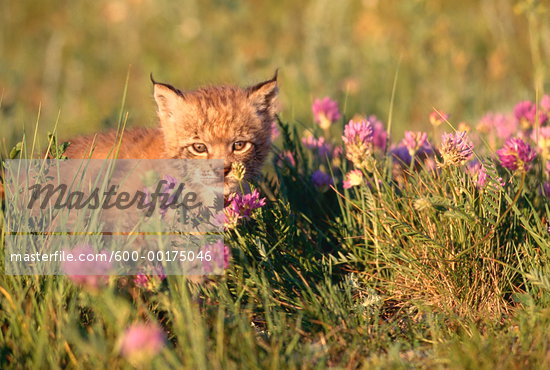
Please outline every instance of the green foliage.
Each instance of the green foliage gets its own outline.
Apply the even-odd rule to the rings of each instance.
[[[314,367],[340,366],[405,367],[413,366],[488,367],[502,360],[509,368],[521,363],[534,367],[547,365],[549,316],[546,307],[550,299],[548,280],[549,235],[541,220],[548,211],[536,190],[520,187],[516,176],[506,188],[499,184],[497,167],[489,160],[484,161],[488,175],[487,186],[480,190],[468,174],[455,167],[438,171],[422,166],[397,177],[385,175],[392,158],[377,153],[374,173],[365,173],[367,183],[344,190],[340,188],[344,169],[333,167],[329,158],[315,158],[301,143],[297,131],[281,121],[282,148],[294,154],[295,165],[275,160],[272,177],[264,186],[273,199],[255,212],[252,219],[227,232],[225,240],[232,252],[231,266],[222,277],[212,277],[199,283],[181,276],[170,276],[157,288],[149,290],[132,284],[132,277],[111,277],[106,287],[97,290],[78,286],[65,276],[1,276],[0,281],[0,320],[2,324],[2,367],[129,367],[118,348],[127,327],[136,322],[158,322],[169,337],[166,347],[147,366],[200,368],[237,367],[299,367],[305,362]],[[336,186],[322,193],[311,184],[310,175],[317,166],[331,167]],[[52,147],[60,147],[51,136]],[[522,196],[512,201],[518,190]]]
[[[275,66],[281,67],[282,100],[285,104],[279,125],[282,135],[274,147],[275,155],[263,181],[255,185],[269,198],[267,204],[224,236],[233,258],[224,276],[212,276],[198,282],[192,277],[170,276],[150,290],[135,285],[132,276],[112,276],[101,290],[76,285],[68,276],[0,276],[0,368],[132,368],[119,349],[126,329],[135,322],[157,322],[168,336],[165,348],[142,368],[188,368],[548,368],[550,364],[550,246],[548,198],[541,193],[541,182],[549,180],[541,157],[524,179],[497,166],[493,147],[475,146],[488,178],[481,189],[463,167],[438,169],[421,161],[402,167],[388,155],[389,149],[375,151],[375,167],[363,173],[365,183],[344,190],[342,180],[351,167],[343,154],[320,158],[301,143],[305,129],[319,135],[319,129],[310,126],[310,97],[329,94],[346,102],[344,115],[362,111],[385,116],[399,57],[400,61],[393,120],[394,133],[423,125],[433,105],[472,122],[484,111],[511,107],[514,101],[542,93],[546,85],[543,57],[549,51],[541,36],[548,32],[543,1],[520,1],[514,9],[528,18],[515,17],[513,3],[469,0],[459,2],[427,1],[253,1],[102,1],[90,2],[44,3],[0,2],[0,82],[4,87],[0,116],[6,147],[3,158],[29,157],[41,147],[60,159],[69,144],[48,133],[46,145],[37,145],[47,131],[36,123],[32,146],[18,134],[43,99],[42,121],[60,120],[54,132],[63,138],[105,127],[152,123],[152,104],[146,102],[149,71],[186,89],[207,81],[253,82],[270,75]],[[320,168],[334,179],[333,187],[318,190],[310,178]],[[338,143],[347,117],[325,132]],[[129,115],[118,104],[125,75]],[[533,58],[526,57],[538,43]],[[283,160],[290,153],[295,163]],[[1,230],[0,246],[7,233]]]

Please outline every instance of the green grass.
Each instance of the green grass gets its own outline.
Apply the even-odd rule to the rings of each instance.
[[[179,276],[170,276],[159,286],[151,290],[136,287],[128,277],[111,277],[106,287],[95,291],[78,286],[65,276],[1,276],[0,281],[2,336],[2,367],[130,367],[118,349],[125,329],[134,322],[157,321],[167,333],[168,345],[149,365],[195,368],[336,367],[369,367],[536,368],[548,366],[550,349],[550,285],[548,281],[549,235],[542,220],[550,216],[547,201],[539,194],[540,162],[529,173],[523,187],[517,174],[506,173],[488,162],[488,184],[480,191],[462,168],[447,167],[438,172],[422,167],[399,178],[392,174],[390,157],[377,151],[375,168],[365,175],[382,181],[342,190],[340,168],[333,168],[337,188],[321,192],[311,184],[310,175],[319,165],[332,166],[305,149],[287,124],[281,123],[283,146],[296,154],[296,166],[274,166],[274,174],[261,183],[263,188],[274,197],[255,213],[253,220],[227,232],[225,239],[232,251],[231,267],[223,275],[198,284]],[[504,188],[498,185],[497,172],[510,182]],[[480,147],[477,154],[488,159],[494,155]],[[415,203],[420,199],[425,203],[421,210]]]
[[[304,128],[320,133],[311,120],[311,99],[328,94],[339,99],[345,115],[373,113],[384,119],[391,115],[391,142],[397,143],[405,129],[425,127],[433,106],[453,114],[449,123],[470,122],[474,138],[476,120],[488,111],[510,112],[517,100],[540,97],[549,84],[544,61],[549,54],[547,14],[535,10],[536,1],[462,1],[460,5],[441,1],[342,1],[274,2],[188,1],[180,2],[136,0],[109,7],[109,2],[0,2],[0,80],[2,91],[0,121],[5,159],[26,126],[26,144],[11,155],[28,157],[51,144],[62,152],[64,138],[126,122],[125,110],[129,111],[128,126],[154,124],[153,105],[147,80],[149,72],[184,88],[223,81],[249,83],[270,76],[274,67],[281,67],[282,112],[281,137],[274,145],[274,157],[258,186],[268,197],[268,204],[255,212],[252,220],[226,233],[225,240],[232,252],[231,266],[220,276],[199,284],[180,276],[171,276],[152,290],[136,287],[131,277],[112,276],[105,287],[96,291],[76,285],[66,276],[0,276],[0,368],[132,368],[132,364],[119,352],[125,329],[135,322],[158,322],[168,337],[163,351],[140,367],[229,368],[549,368],[550,362],[550,246],[548,197],[541,194],[541,182],[550,181],[545,165],[546,155],[540,153],[522,185],[521,175],[501,168],[493,150],[503,143],[481,134],[474,150],[488,170],[488,185],[481,191],[462,167],[431,171],[426,163],[413,170],[395,168],[390,156],[381,151],[375,152],[376,166],[365,173],[369,183],[346,190],[342,188],[343,175],[353,167],[341,154],[337,165],[312,153],[300,143]],[[311,184],[311,174],[319,168],[332,172],[336,187],[322,192]],[[334,144],[340,143],[344,118],[325,135]],[[284,150],[294,153],[295,167],[278,163],[275,155]],[[434,130],[429,142],[438,145],[440,133],[453,131],[446,123]],[[58,142],[46,137],[47,130],[57,132]],[[125,108],[119,102],[127,87]]]

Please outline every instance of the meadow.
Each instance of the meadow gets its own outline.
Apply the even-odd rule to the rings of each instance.
[[[81,2],[47,0],[37,4],[29,2],[0,2],[0,126],[2,130],[2,158],[29,158],[51,146],[59,157],[69,137],[121,125],[155,125],[149,73],[185,89],[211,83],[246,84],[269,77],[279,67],[282,110],[273,132],[273,153],[261,179],[251,185],[259,191],[247,200],[237,196],[227,205],[224,241],[227,251],[225,273],[198,283],[183,276],[144,275],[86,279],[78,276],[0,276],[0,368],[411,368],[548,368],[550,364],[550,81],[547,72],[550,49],[549,3],[542,1],[387,1],[186,1],[178,2],[141,0]]]

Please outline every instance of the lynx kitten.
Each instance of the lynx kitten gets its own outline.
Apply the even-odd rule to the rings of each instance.
[[[234,178],[231,170],[233,162],[241,162],[246,170],[245,181],[258,175],[269,151],[271,140],[271,126],[277,113],[276,100],[278,92],[277,81],[277,72],[273,78],[250,87],[244,88],[229,86],[219,86],[205,87],[192,91],[182,91],[168,84],[155,82],[152,78],[154,89],[154,98],[158,108],[159,128],[137,128],[126,130],[123,135],[117,157],[123,159],[170,159],[215,158],[224,160],[224,191],[226,195],[238,190],[238,182]],[[74,138],[65,153],[68,158],[96,158],[101,159],[112,156],[113,148],[118,141],[116,132],[112,131],[91,136]]]

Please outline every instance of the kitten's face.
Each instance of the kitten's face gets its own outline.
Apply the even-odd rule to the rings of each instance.
[[[278,91],[276,77],[249,88],[242,88],[226,86],[204,88],[188,92],[182,92],[167,84],[154,83],[154,96],[158,106],[158,114],[164,138],[166,155],[170,158],[188,158],[223,159],[224,167],[224,195],[239,190],[239,185],[233,175],[231,168],[233,162],[242,162],[246,169],[245,179],[249,180],[259,174],[262,165],[269,151],[271,140],[271,126],[275,119],[276,110],[275,101]]]

